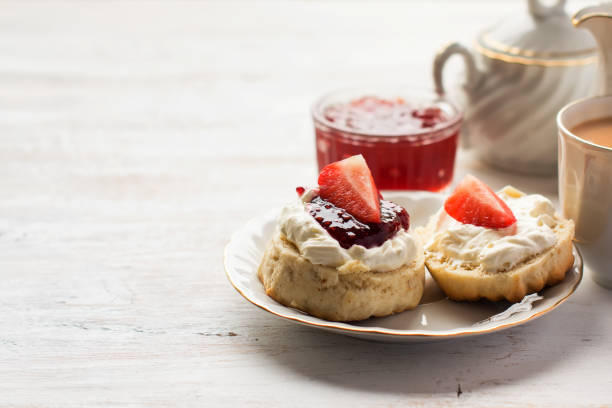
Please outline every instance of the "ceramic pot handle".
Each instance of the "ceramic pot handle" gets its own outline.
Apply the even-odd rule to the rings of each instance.
[[[591,7],[584,8],[575,14],[572,19],[573,24],[577,27],[583,27],[589,30],[594,37],[597,43],[598,53],[598,95],[612,95],[612,2]]]
[[[470,92],[480,81],[483,75],[477,68],[473,54],[465,47],[458,43],[454,42],[447,45],[440,50],[436,55],[433,65],[433,75],[435,90],[442,97],[445,93],[442,74],[444,66],[449,58],[455,54],[461,55],[466,67],[466,79],[463,86],[466,92]],[[471,143],[467,134],[462,134],[461,139],[461,145],[466,148],[470,147]]]
[[[565,6],[566,0],[557,0],[555,4],[548,6],[540,2],[540,0],[528,0],[528,8],[531,15],[536,18],[541,19],[556,15],[565,15]]]
[[[445,92],[443,84],[442,71],[447,60],[454,54],[459,54],[463,59],[466,66],[466,80],[463,86],[467,91],[472,90],[479,81],[481,74],[476,67],[475,61],[473,55],[467,48],[460,44],[455,42],[447,45],[438,52],[434,60],[433,67],[433,78],[436,92],[442,96]]]

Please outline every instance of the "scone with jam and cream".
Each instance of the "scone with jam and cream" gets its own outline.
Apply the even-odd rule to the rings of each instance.
[[[520,301],[527,294],[539,291],[547,285],[551,285],[563,280],[566,272],[573,264],[572,240],[574,235],[574,223],[556,213],[551,201],[539,194],[528,195],[510,186],[505,187],[497,194],[475,177],[468,175],[459,184],[440,210],[430,220],[425,231],[427,242],[425,246],[426,265],[431,274],[448,297],[455,300],[476,300],[484,298],[494,301],[505,299],[512,302]]]
[[[309,189],[298,188],[299,199],[283,208],[278,218],[278,227],[266,249],[257,273],[268,295],[283,304],[327,320],[344,321],[362,320],[374,316],[385,316],[415,307],[420,301],[424,286],[424,256],[421,244],[409,231],[409,216],[405,209],[396,204],[382,199],[375,185],[369,169],[363,157],[358,155],[327,165],[320,173],[317,188]]]

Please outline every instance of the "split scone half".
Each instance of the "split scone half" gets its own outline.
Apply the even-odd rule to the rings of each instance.
[[[422,233],[425,240],[425,260],[427,268],[437,283],[450,299],[474,301],[483,298],[493,301],[506,299],[511,302],[518,302],[527,294],[538,292],[546,286],[555,284],[564,279],[566,272],[573,264],[572,242],[574,235],[574,223],[556,213],[550,200],[538,194],[528,195],[508,185],[497,194],[514,213],[517,222],[508,228],[494,229],[459,222],[447,214],[444,208],[432,217]]]
[[[281,304],[295,308],[320,318],[336,321],[352,321],[393,314],[417,306],[422,296],[425,282],[422,242],[409,232],[409,214],[401,206],[384,200],[376,187],[371,173],[363,156],[357,155],[325,166],[319,174],[318,187],[311,189],[297,188],[299,199],[283,207],[277,221],[277,228],[272,239],[268,244],[257,272],[267,294]]]
[[[357,260],[350,260],[338,266],[332,266],[312,263],[282,232],[277,231],[266,249],[262,262],[258,270],[258,277],[263,284],[267,295],[286,306],[298,309],[319,318],[335,321],[352,321],[366,319],[373,316],[385,316],[416,307],[422,297],[425,280],[423,251],[420,244],[414,248],[414,257],[410,262],[389,270],[380,271],[368,267],[364,262]]]

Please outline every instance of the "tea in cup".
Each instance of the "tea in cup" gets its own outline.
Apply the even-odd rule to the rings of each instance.
[[[559,133],[559,191],[562,211],[565,217],[573,219],[576,225],[576,240],[595,281],[605,287],[612,289],[612,95],[585,99],[569,104],[560,111],[557,118]]]
[[[580,124],[569,130],[572,132],[572,133],[582,139],[597,145],[605,147],[612,148],[612,111],[609,117],[587,121]]]

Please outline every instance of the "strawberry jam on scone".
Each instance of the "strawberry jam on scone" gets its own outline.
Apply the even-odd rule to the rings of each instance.
[[[313,217],[343,248],[347,249],[356,244],[368,248],[379,246],[394,235],[401,229],[409,230],[409,216],[405,209],[391,202],[382,200],[365,161],[362,156],[358,155],[331,164],[323,168],[318,178],[319,188],[319,196],[312,199],[306,206],[309,212]]]
[[[424,282],[423,256],[420,243],[409,231],[409,214],[401,206],[383,199],[375,185],[370,171],[363,157],[358,155],[328,165],[321,170],[317,187],[308,189],[297,187],[299,199],[283,208],[278,219],[278,227],[264,254],[258,273],[268,295],[283,304],[329,320],[348,321],[392,314],[416,306],[421,298]]]
[[[527,195],[509,185],[496,194],[485,183],[468,174],[458,185],[426,227],[426,235],[430,238],[425,247],[426,264],[434,279],[449,297],[456,300],[474,300],[481,299],[519,301],[527,294],[539,291],[546,285],[556,283],[561,280],[573,262],[572,246],[573,222],[564,219],[557,214],[550,200],[538,194]]]

